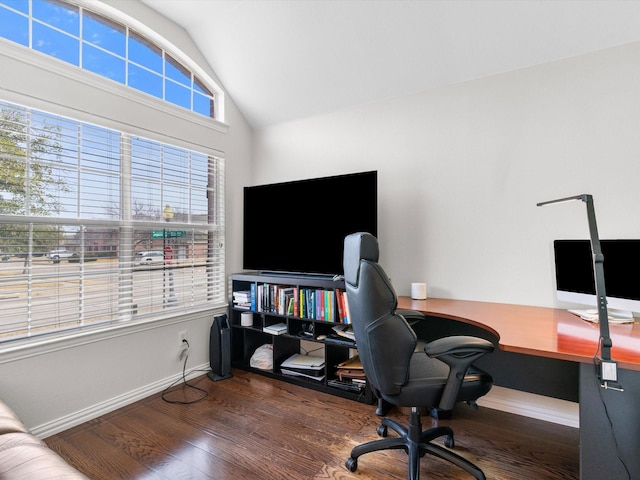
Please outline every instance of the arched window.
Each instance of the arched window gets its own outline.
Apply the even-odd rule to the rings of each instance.
[[[181,60],[129,26],[110,19],[83,6],[59,0],[0,0],[0,36],[9,40],[76,66],[202,115],[220,120],[216,106],[219,99],[214,87],[209,88],[206,82],[195,74],[187,65],[188,59]]]
[[[74,3],[57,0],[0,0],[0,151],[0,294],[4,311],[0,323],[0,342],[37,342],[44,334],[68,338],[91,329],[103,330],[128,324],[162,320],[226,305],[224,203],[224,125],[211,119],[219,96],[203,85],[213,85],[206,75],[193,75],[199,67],[161,48],[160,33],[154,32],[154,42],[126,25],[124,12],[107,19],[107,12],[87,11],[80,0]],[[174,105],[181,105],[204,115],[196,115]],[[171,102],[160,101],[148,94]]]

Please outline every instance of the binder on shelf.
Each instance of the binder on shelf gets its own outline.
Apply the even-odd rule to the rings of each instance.
[[[324,358],[316,357],[300,354],[295,354],[291,356],[281,364],[281,373],[294,376],[300,376],[316,380],[320,380],[324,379]]]
[[[284,323],[276,323],[278,324],[270,325],[263,327],[263,332],[268,333],[274,335],[279,335],[283,334],[287,332],[287,325]]]

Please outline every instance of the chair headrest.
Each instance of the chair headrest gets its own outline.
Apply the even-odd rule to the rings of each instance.
[[[363,232],[357,232],[349,235],[345,237],[344,244],[343,265],[345,282],[357,287],[360,264],[361,260],[366,260],[378,263],[379,257],[379,249],[377,239],[369,233]]]

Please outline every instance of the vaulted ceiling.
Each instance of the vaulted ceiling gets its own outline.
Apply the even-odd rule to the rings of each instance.
[[[640,1],[633,0],[247,0],[141,0],[146,4],[183,27],[196,43],[229,94],[253,128],[257,128],[390,98],[412,94],[448,85],[574,56],[640,40]]]

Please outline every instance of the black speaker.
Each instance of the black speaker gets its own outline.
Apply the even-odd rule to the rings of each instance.
[[[210,332],[210,360],[211,372],[208,373],[208,377],[214,381],[222,380],[231,377],[231,354],[230,350],[231,346],[231,330],[229,326],[227,315],[223,314],[214,317]]]

